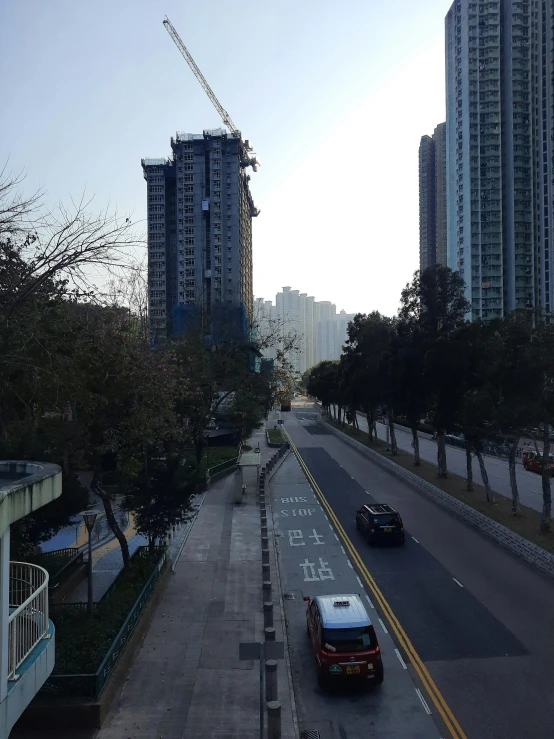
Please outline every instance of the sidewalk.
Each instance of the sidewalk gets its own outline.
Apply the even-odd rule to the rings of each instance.
[[[256,739],[259,735],[259,662],[238,660],[239,642],[263,641],[261,542],[260,512],[256,501],[255,470],[245,472],[247,493],[242,504],[233,504],[233,474],[212,485],[207,493],[161,601],[120,696],[115,700],[104,726],[95,739],[206,739]],[[295,735],[288,676],[284,659],[278,663],[279,699],[282,704],[282,738],[293,739]],[[276,639],[282,641],[281,598],[274,575],[274,594]],[[259,431],[250,442],[254,447],[260,442],[263,464],[276,451],[266,447],[265,432]],[[271,567],[275,573],[275,562],[272,556]]]

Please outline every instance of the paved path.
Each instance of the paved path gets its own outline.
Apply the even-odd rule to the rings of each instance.
[[[254,485],[250,484],[244,502],[238,506],[233,503],[233,475],[229,475],[214,484],[207,493],[201,508],[120,696],[115,702],[103,729],[97,733],[96,739],[227,739],[244,739],[257,737],[259,722],[259,663],[238,660],[239,642],[261,641],[263,632],[260,513],[256,502]],[[294,738],[292,709],[284,663],[280,663],[279,697],[283,704],[283,739]],[[259,434],[263,457],[268,458],[273,451],[265,448],[264,436]],[[277,639],[282,638],[282,623],[276,614]]]
[[[96,603],[101,599],[123,568],[123,560],[119,543],[115,539],[115,547],[98,557],[93,566],[93,599]],[[67,599],[67,602],[71,602],[75,603],[79,602],[86,603],[88,598],[88,584],[85,578]],[[145,546],[149,543],[146,538],[139,534],[135,534],[128,538],[129,554],[132,556],[139,546]]]

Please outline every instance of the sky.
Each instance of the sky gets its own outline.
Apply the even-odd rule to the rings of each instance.
[[[140,158],[169,156],[171,136],[177,131],[197,132],[222,126],[219,116],[161,23],[167,14],[226,111],[253,146],[262,166],[250,181],[255,204],[262,212],[253,222],[254,296],[272,300],[285,284],[352,313],[378,310],[387,315],[396,314],[401,290],[418,267],[418,149],[420,138],[445,119],[444,70],[444,18],[452,0],[400,0],[385,3],[380,0],[212,0],[208,3],[160,0],[0,0],[0,85],[3,110],[0,133],[0,162],[15,172],[26,172],[25,190],[45,189],[45,204],[52,205],[86,194],[95,196],[91,208],[101,210],[107,203],[140,222],[138,229],[145,232],[146,190]]]

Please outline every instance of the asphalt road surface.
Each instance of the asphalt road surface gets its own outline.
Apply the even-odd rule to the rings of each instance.
[[[334,529],[341,526],[379,588],[462,730],[462,734],[448,730],[432,697],[421,690],[441,735],[474,739],[540,739],[552,736],[554,653],[551,618],[554,611],[554,588],[551,581],[375,464],[318,425],[313,407],[294,407],[292,413],[284,415],[286,427],[301,456],[335,516]],[[408,535],[405,547],[369,547],[355,527],[355,512],[364,502],[388,502],[401,512]],[[304,583],[301,578],[303,557],[290,565],[292,549],[283,543],[280,548],[286,588],[297,593],[293,608],[287,603],[289,623],[293,635],[301,628],[297,602],[303,593],[340,591],[351,590],[351,576],[364,573],[347,567],[345,580],[343,569],[331,559],[330,568],[337,567],[333,583]],[[313,665],[310,674],[307,652],[293,636],[293,647],[301,655],[295,673],[299,686],[301,717],[303,708],[308,718],[316,708],[318,691]],[[387,712],[376,713],[376,736],[417,736],[406,701],[411,691],[403,686],[401,709],[393,714],[403,722],[402,731],[394,723],[394,733],[378,733],[386,730]],[[337,726],[353,722],[352,737],[364,735],[349,710],[354,707],[345,699],[334,702],[328,720],[335,736],[343,738]],[[396,683],[398,670],[394,671],[390,643],[382,645],[387,657],[383,700],[391,683]],[[399,673],[405,680],[408,674],[417,682],[415,664],[397,641],[396,645],[409,670]],[[274,507],[277,527],[285,534],[290,518]],[[379,614],[392,637],[395,632],[383,610]],[[278,472],[273,485],[280,484],[282,472]],[[287,573],[296,566],[296,579]],[[303,518],[299,529],[309,528]],[[377,628],[380,641],[386,635]]]
[[[334,531],[294,456],[290,454],[270,485],[275,532],[277,541],[283,591],[285,595],[285,609],[292,651],[291,658],[300,730],[318,730],[322,739],[357,739],[361,737],[374,737],[380,739],[438,739],[440,734],[416,691],[417,687],[404,663],[398,658],[391,636],[385,632],[363,591],[362,585]],[[351,688],[342,686],[323,689],[318,686],[315,658],[306,631],[306,606],[303,595],[340,594],[361,593],[374,625],[383,655],[385,678],[383,685],[362,689],[358,686]]]
[[[527,472],[519,462],[516,466],[516,475],[521,503],[537,511],[542,511],[542,498],[541,479],[539,473]],[[485,461],[491,487],[497,493],[511,499],[508,464],[506,460],[486,456]],[[464,449],[447,445],[446,449],[448,469],[452,472],[465,478],[466,474],[466,457]],[[436,465],[437,461],[437,446],[435,440],[420,438],[420,454],[421,458]],[[400,449],[412,452],[412,434],[395,426],[398,445]],[[478,464],[474,458],[473,463],[474,481],[481,483],[481,478]],[[360,429],[367,432],[367,420],[363,414],[358,414],[358,420]],[[379,439],[386,439],[386,428],[382,423],[377,425]]]

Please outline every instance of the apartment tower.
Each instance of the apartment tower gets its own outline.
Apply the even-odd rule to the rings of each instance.
[[[245,335],[253,314],[252,259],[252,218],[258,215],[250,191],[245,167],[250,163],[248,143],[221,129],[206,130],[201,134],[178,133],[171,140],[172,156],[166,159],[142,159],[142,166],[147,185],[148,219],[148,271],[150,327],[153,342],[197,328],[206,336],[221,334]]]
[[[421,139],[419,150],[419,193],[420,269],[423,270],[435,264],[446,264],[446,123],[441,123],[436,127],[432,137],[424,135]]]
[[[498,0],[491,2],[455,0],[446,17],[446,81],[447,103],[446,143],[447,157],[447,263],[464,277],[473,319],[494,319],[514,309],[542,307],[546,311],[552,310],[554,285],[551,279],[553,187],[553,95],[554,33],[552,0]]]

